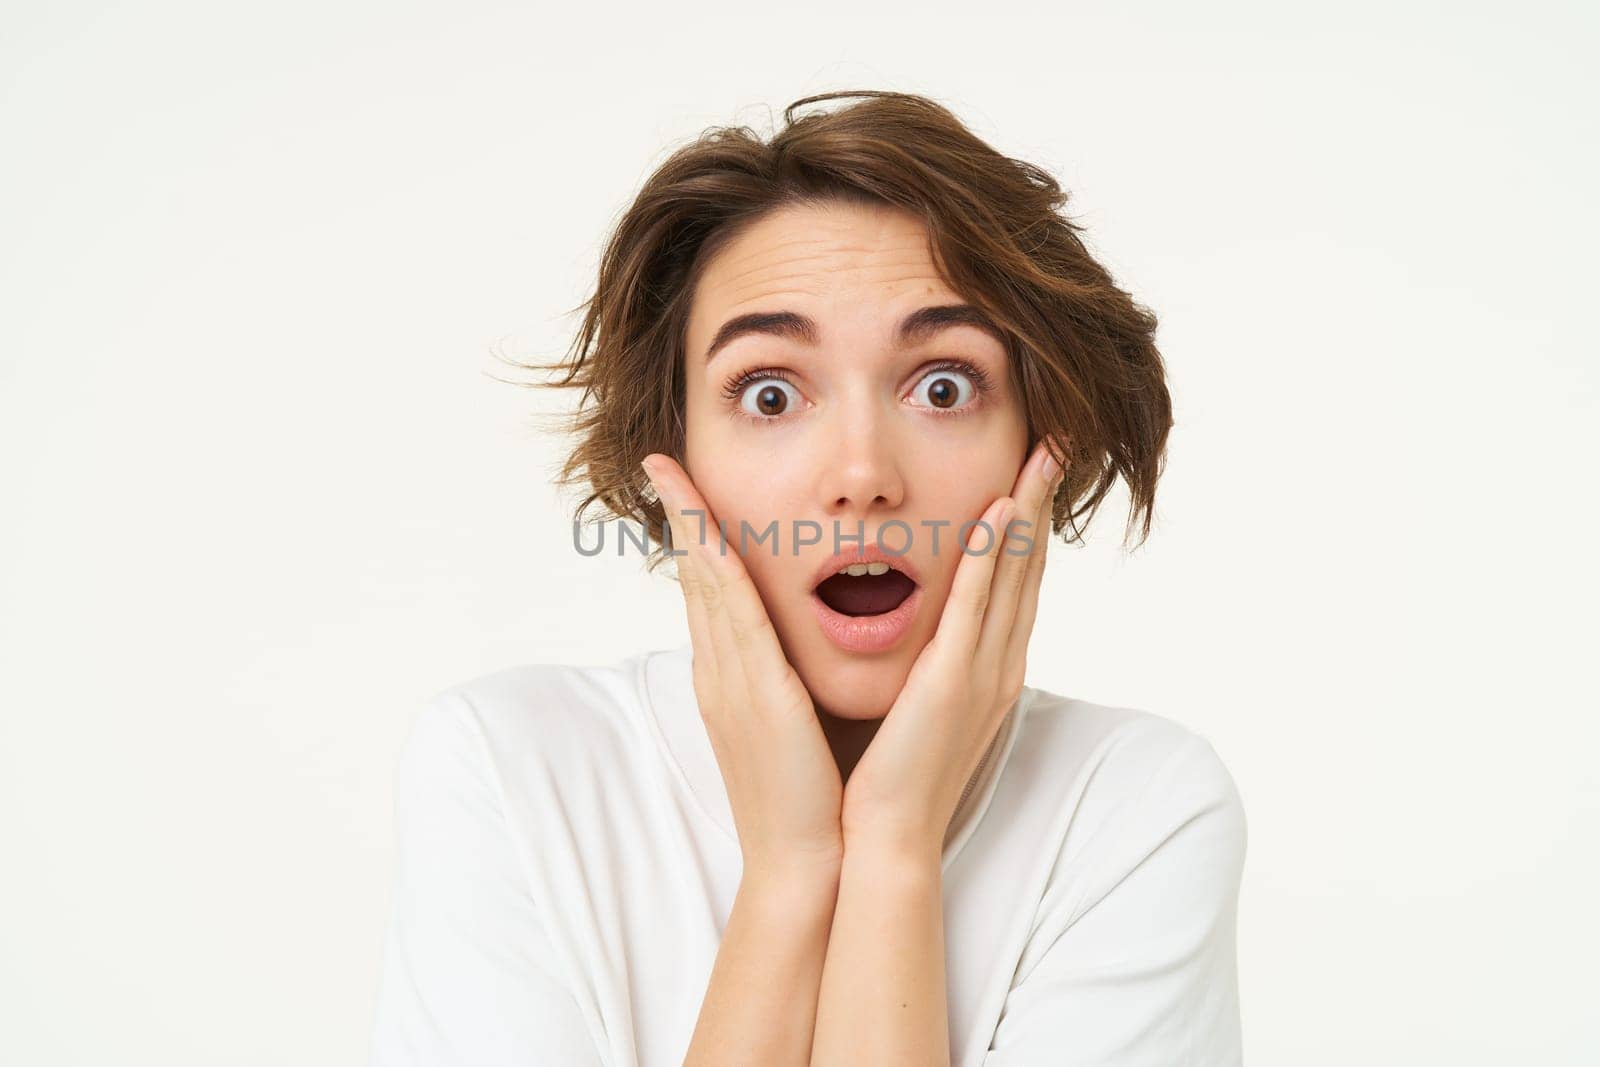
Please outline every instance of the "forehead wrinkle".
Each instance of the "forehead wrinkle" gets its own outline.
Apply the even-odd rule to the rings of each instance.
[[[759,235],[749,233],[742,235],[722,252],[713,268],[739,270],[744,264],[794,248],[817,247],[814,256],[823,256],[829,237],[808,233],[791,234],[786,232],[771,235],[763,233]]]
[[[955,295],[928,260],[922,258],[842,267],[833,266],[823,269],[807,266],[808,261],[776,263],[720,278],[709,278],[707,289],[727,293],[735,301],[748,300],[750,293],[769,288],[787,288],[814,296],[839,289],[841,278],[867,285],[905,286],[920,283],[933,283],[934,288]]]
[[[840,249],[836,247],[812,250],[798,254],[782,255],[782,249],[758,249],[745,256],[720,262],[706,273],[713,277],[720,275],[735,277],[774,271],[824,271],[831,274],[841,271],[856,273],[873,270],[903,268],[927,271],[932,269],[932,261],[924,249]],[[843,266],[836,264],[841,252],[858,259],[865,257],[865,262],[856,262]]]
[[[807,315],[817,321],[819,331],[826,335],[828,315],[814,313],[805,305],[792,306],[784,301],[784,297],[800,297],[808,301],[823,300],[833,290],[825,290],[794,284],[784,284],[773,286],[753,282],[749,285],[728,289],[723,307],[715,313],[718,319],[723,321],[746,311],[767,311],[790,310]],[[957,303],[963,302],[958,294],[947,293],[942,284],[929,293],[925,283],[934,280],[925,275],[913,274],[886,280],[882,284],[891,286],[911,282],[896,298],[900,297],[906,291],[917,294],[926,293],[929,300]],[[865,301],[850,301],[858,306]]]
[[[759,226],[738,236],[712,266],[712,272],[743,272],[751,261],[767,259],[779,262],[810,262],[816,259],[841,255],[894,259],[903,254],[909,261],[931,265],[925,230],[906,232],[897,228],[879,240],[861,241],[856,225],[831,222],[825,214],[822,221],[807,220],[801,232],[793,232],[802,226],[801,219],[788,219],[783,226]]]

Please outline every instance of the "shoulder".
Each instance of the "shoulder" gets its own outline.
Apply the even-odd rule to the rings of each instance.
[[[1019,742],[1046,753],[1062,771],[1061,763],[1103,779],[1100,788],[1126,794],[1178,787],[1215,798],[1239,799],[1235,783],[1220,754],[1208,739],[1179,720],[1147,710],[1124,706],[1100,704],[1029,687]]]
[[[500,775],[534,761],[548,769],[570,768],[610,758],[637,737],[643,667],[651,653],[639,653],[610,664],[579,665],[550,662],[533,662],[506,667],[457,682],[427,695],[414,715],[402,755],[402,773],[494,772]]]
[[[1137,862],[1141,855],[1169,846],[1182,829],[1188,837],[1202,837],[1225,865],[1241,866],[1248,836],[1243,800],[1228,766],[1210,740],[1177,719],[1139,708],[1101,704],[1031,688],[1019,743],[1028,746],[1036,773],[1068,782],[1065,806],[1075,827],[1062,843],[1069,852],[1120,848],[1128,852],[1124,862]],[[1094,831],[1113,826],[1117,829],[1108,835]]]

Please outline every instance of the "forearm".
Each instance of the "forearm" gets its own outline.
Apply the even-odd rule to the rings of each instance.
[[[718,1067],[758,1063],[779,1066],[808,1064],[812,1043],[820,981],[838,887],[838,870],[793,875],[748,875],[739,885],[683,1067]]]
[[[853,844],[847,840],[838,897],[822,975],[811,1063],[820,1067],[868,1063],[896,1067],[946,1067],[949,1061],[940,857],[939,850]]]

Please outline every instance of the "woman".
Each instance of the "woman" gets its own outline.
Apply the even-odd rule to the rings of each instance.
[[[994,152],[936,103],[903,94],[851,93],[860,103],[795,117],[766,142],[744,129],[712,130],[661,165],[616,227],[563,384],[585,389],[563,481],[587,480],[593,501],[651,531],[653,567],[672,553],[684,597],[690,641],[603,667],[519,666],[439,693],[417,721],[397,778],[400,861],[373,1047],[375,1064],[1223,1064],[1241,1061],[1234,925],[1247,828],[1235,784],[1207,740],[1152,712],[1091,704],[1023,684],[1049,536],[1092,511],[1120,476],[1147,531],[1171,413],[1151,315],[1114,285],[1058,211],[1066,197],[1045,172]]]

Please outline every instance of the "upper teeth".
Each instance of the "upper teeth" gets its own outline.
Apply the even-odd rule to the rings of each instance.
[[[874,562],[872,563],[860,563],[847,566],[841,573],[852,576],[881,575],[887,572],[891,567],[886,563]]]

